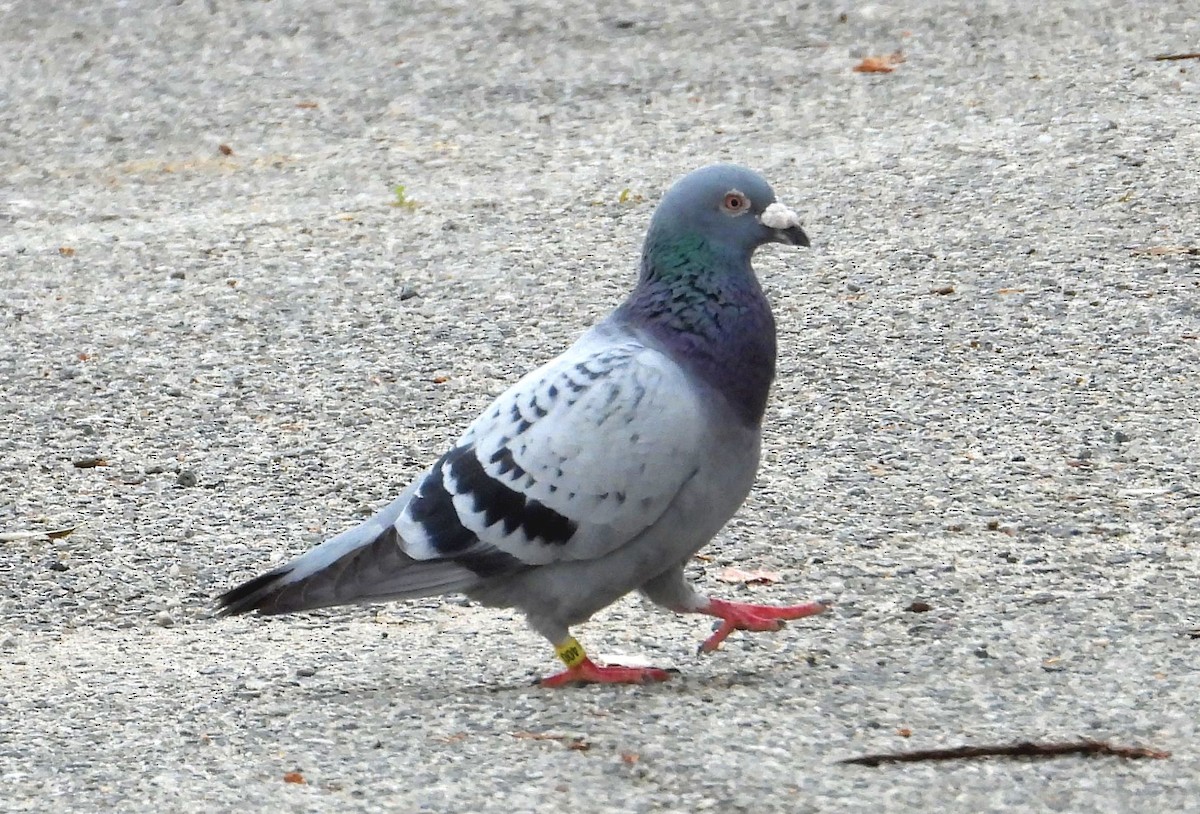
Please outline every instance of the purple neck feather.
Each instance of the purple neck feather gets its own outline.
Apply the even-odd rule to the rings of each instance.
[[[776,352],[776,330],[770,307],[751,268],[748,257],[730,253],[723,257],[702,239],[677,241],[665,251],[649,242],[643,255],[642,272],[636,288],[612,316],[651,334],[683,367],[718,391],[747,425],[760,426],[775,370]]]

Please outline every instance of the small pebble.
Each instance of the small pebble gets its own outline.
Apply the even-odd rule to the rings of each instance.
[[[156,625],[166,628],[173,627],[175,623],[173,616],[169,612],[164,610],[156,614],[153,620]]]
[[[184,469],[179,472],[176,480],[178,485],[182,487],[188,488],[196,486],[198,482],[197,475],[191,470]]]

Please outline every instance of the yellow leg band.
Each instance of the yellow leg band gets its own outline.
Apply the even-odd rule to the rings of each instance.
[[[565,641],[555,646],[556,655],[570,668],[576,667],[586,660],[586,655],[582,647],[574,637],[569,637]]]

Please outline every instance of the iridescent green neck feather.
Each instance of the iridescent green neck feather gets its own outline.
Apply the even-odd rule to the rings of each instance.
[[[747,424],[760,424],[775,369],[776,342],[774,321],[768,304],[750,266],[750,253],[743,248],[720,245],[692,232],[671,235],[652,229],[643,251],[641,275],[637,286],[613,317],[652,334],[678,362],[720,393]]]

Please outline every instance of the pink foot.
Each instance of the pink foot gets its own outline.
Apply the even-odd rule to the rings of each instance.
[[[794,606],[773,606],[737,603],[714,599],[710,599],[707,605],[698,611],[724,620],[713,634],[700,645],[700,652],[710,652],[718,648],[725,639],[735,630],[760,631],[776,631],[782,628],[785,620],[793,620],[823,613],[829,607],[823,602],[811,602]]]
[[[600,666],[585,657],[580,663],[564,671],[539,680],[541,686],[550,688],[591,683],[607,683],[642,684],[665,681],[670,678],[670,672],[656,668],[642,668],[615,666]]]

